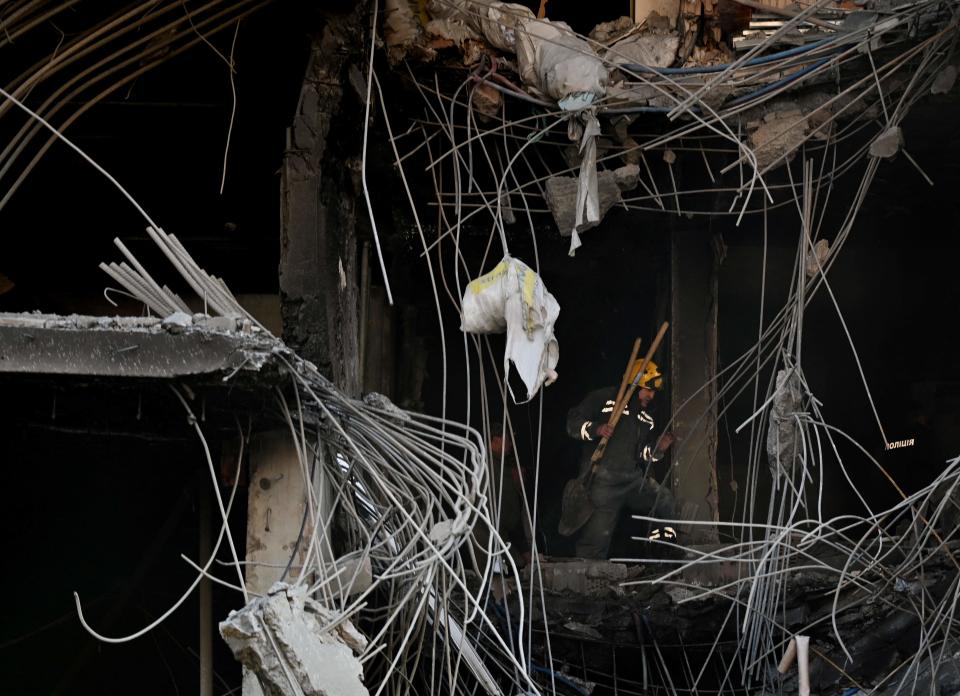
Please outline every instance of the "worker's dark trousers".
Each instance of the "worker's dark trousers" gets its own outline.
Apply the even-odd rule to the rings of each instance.
[[[598,473],[591,486],[591,500],[596,510],[581,531],[576,543],[576,556],[582,558],[606,558],[614,531],[620,515],[624,508],[634,513],[667,519],[676,518],[674,499],[669,490],[651,478],[647,478],[632,482],[628,481],[624,482],[622,478],[608,478]]]

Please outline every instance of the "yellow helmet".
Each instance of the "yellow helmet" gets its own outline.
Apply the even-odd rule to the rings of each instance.
[[[651,360],[647,364],[645,371],[640,377],[637,386],[654,390],[658,390],[662,388],[663,384],[663,376],[655,362]],[[642,360],[635,362],[631,370],[630,379],[631,383],[636,379],[642,364]]]

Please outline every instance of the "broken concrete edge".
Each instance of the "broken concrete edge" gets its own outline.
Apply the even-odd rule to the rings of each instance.
[[[366,637],[355,628],[351,621],[307,596],[307,586],[278,582],[272,586],[266,595],[252,599],[243,609],[232,611],[219,625],[219,632],[237,659],[255,675],[265,693],[286,696],[300,694],[307,696],[365,696],[368,692],[362,681],[363,669],[359,658],[369,645]]]
[[[215,317],[177,313],[163,319],[156,317],[114,317],[28,313],[0,313],[0,373],[79,375],[88,376],[172,378],[199,375],[223,374],[225,380],[241,372],[258,372],[284,354],[291,361],[296,359],[292,352],[278,339],[245,319],[236,317]]]
[[[68,315],[61,315],[36,312],[24,312],[18,313],[0,312],[0,327],[21,328],[40,328],[76,330],[118,329],[128,331],[155,330],[160,327],[173,332],[178,328],[186,329],[191,327],[197,331],[220,333],[230,335],[270,335],[247,320],[239,317],[211,316],[202,314],[189,315],[182,312],[176,312],[168,317],[97,316],[72,314]]]

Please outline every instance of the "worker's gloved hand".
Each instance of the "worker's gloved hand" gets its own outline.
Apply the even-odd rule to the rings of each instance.
[[[593,425],[593,431],[592,435],[594,439],[601,438],[610,438],[614,432],[614,428],[608,423]]]
[[[675,440],[675,435],[671,432],[666,432],[658,439],[656,447],[660,452],[665,452],[668,450]]]

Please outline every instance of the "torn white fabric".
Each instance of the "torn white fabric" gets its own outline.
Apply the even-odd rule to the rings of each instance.
[[[582,246],[582,242],[580,238],[579,234],[576,228],[574,228],[571,233],[571,239],[568,254],[570,257],[574,257],[576,250]]]
[[[578,184],[576,213],[574,230],[571,236],[570,256],[574,256],[576,250],[581,244],[578,233],[599,223],[601,216],[598,188],[597,161],[597,138],[601,132],[599,122],[594,114],[590,113],[584,119],[584,128],[580,144],[581,159]]]
[[[557,377],[555,370],[559,357],[559,346],[554,334],[554,326],[560,311],[560,306],[535,272],[522,262],[508,255],[490,272],[474,280],[467,286],[462,302],[462,331],[480,334],[507,332],[504,362],[505,374],[510,368],[511,363],[526,387],[525,397],[519,400],[507,381],[514,403],[523,403],[533,398],[542,384],[550,385]]]

